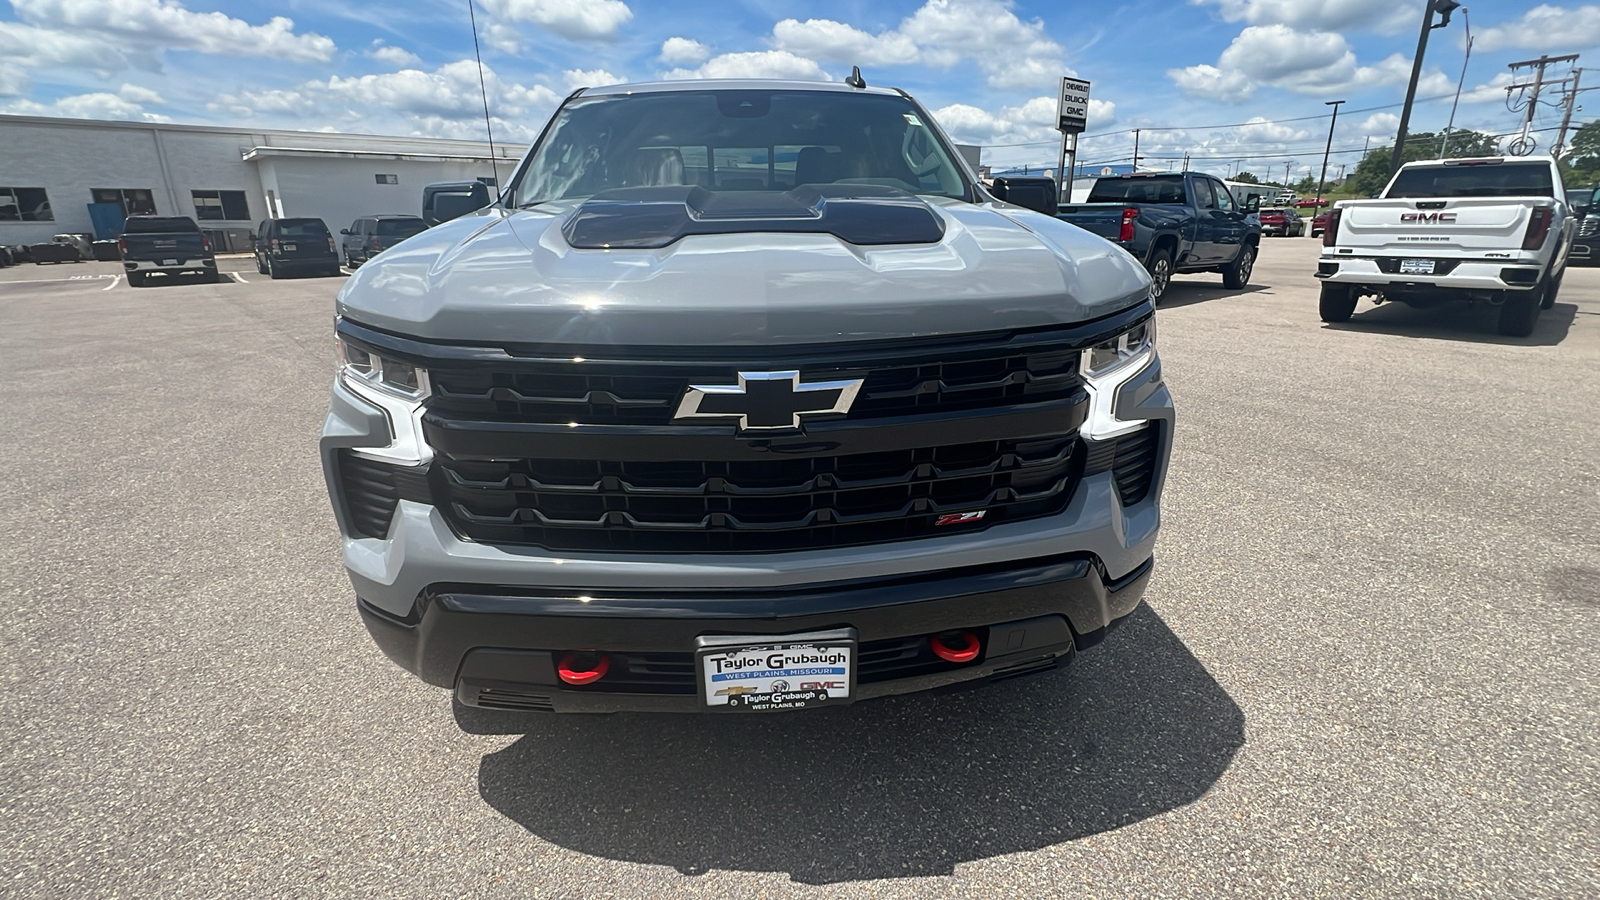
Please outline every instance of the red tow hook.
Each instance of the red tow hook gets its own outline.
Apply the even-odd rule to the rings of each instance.
[[[557,665],[557,675],[563,682],[578,686],[587,685],[599,680],[607,674],[609,667],[609,658],[604,654],[600,654],[593,651],[573,651],[562,656]]]
[[[969,632],[951,633],[931,636],[929,640],[931,648],[935,655],[946,661],[954,663],[966,663],[976,659],[980,651],[980,641],[976,634]]]

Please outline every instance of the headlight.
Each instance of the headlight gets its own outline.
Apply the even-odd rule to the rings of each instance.
[[[1156,319],[1152,316],[1114,338],[1083,351],[1081,370],[1086,379],[1096,380],[1104,378],[1134,360],[1143,359],[1154,347],[1156,331]]]
[[[1090,410],[1080,430],[1084,438],[1097,441],[1110,439],[1136,431],[1148,424],[1145,419],[1119,420],[1114,407],[1116,395],[1123,386],[1145,369],[1155,354],[1156,321],[1153,315],[1111,339],[1082,351],[1080,367],[1085,387],[1090,396]]]
[[[348,380],[373,387],[401,398],[419,401],[426,398],[430,392],[427,370],[404,361],[385,356],[341,336],[337,338],[340,360],[340,372]]]

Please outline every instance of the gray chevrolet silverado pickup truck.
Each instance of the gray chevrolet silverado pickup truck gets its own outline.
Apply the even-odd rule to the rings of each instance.
[[[826,706],[1052,669],[1099,640],[1139,603],[1151,573],[1174,414],[1157,355],[1150,279],[1134,259],[1101,237],[987,195],[925,109],[901,91],[814,83],[731,81],[629,85],[577,91],[558,109],[498,200],[410,239],[363,266],[338,294],[336,327],[341,359],[320,451],[360,617],[387,656],[468,706],[505,710],[747,712]]]

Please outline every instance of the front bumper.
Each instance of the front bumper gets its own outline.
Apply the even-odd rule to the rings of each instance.
[[[492,708],[576,712],[707,712],[692,670],[695,638],[705,634],[784,635],[847,627],[855,629],[861,650],[855,699],[871,699],[1047,670],[1068,661],[1076,650],[1096,643],[1140,602],[1153,568],[1148,560],[1123,579],[1107,582],[1093,557],[1075,556],[858,582],[820,584],[794,590],[581,592],[572,589],[514,590],[481,586],[435,586],[423,594],[406,617],[395,617],[358,601],[364,622],[385,655],[430,683],[452,689],[463,704]],[[611,654],[611,674],[589,686],[568,686],[557,677],[555,662],[564,651],[581,647]],[[928,636],[953,629],[981,634],[983,653],[964,665],[939,660],[926,646]],[[1093,631],[1080,632],[1068,623],[1103,622]]]

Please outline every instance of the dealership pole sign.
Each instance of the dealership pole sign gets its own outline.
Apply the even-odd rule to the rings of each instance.
[[[1058,100],[1058,122],[1057,129],[1064,134],[1079,134],[1086,130],[1090,93],[1090,82],[1069,77],[1062,77]]]
[[[1062,134],[1061,150],[1057,171],[1058,193],[1060,202],[1071,202],[1071,181],[1077,165],[1078,136],[1086,130],[1089,107],[1090,82],[1063,76],[1058,94],[1058,121],[1057,128]]]

